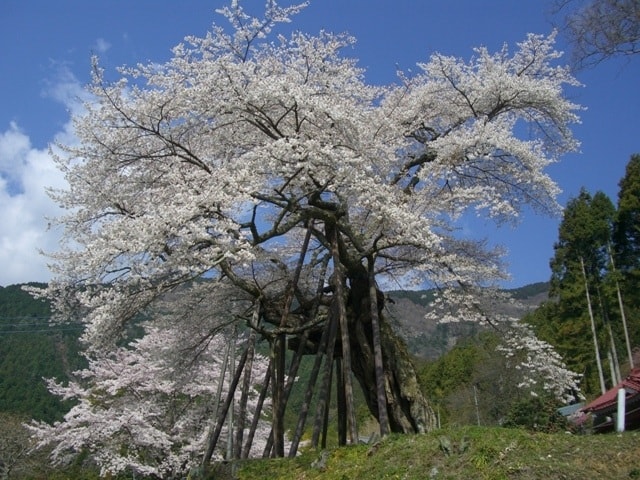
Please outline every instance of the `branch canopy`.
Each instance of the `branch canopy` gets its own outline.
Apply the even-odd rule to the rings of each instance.
[[[470,61],[437,54],[419,65],[420,74],[399,76],[398,83],[382,87],[369,85],[356,61],[341,53],[354,42],[348,35],[294,33],[267,41],[267,33],[303,6],[282,8],[270,1],[264,19],[251,18],[237,2],[219,12],[231,22],[232,34],[216,24],[205,38],[188,37],[166,64],[151,63],[118,70],[122,78],[110,83],[96,62],[86,112],[74,119],[79,144],[66,146],[66,155],[57,159],[70,187],[52,194],[70,213],[59,220],[65,229],[66,245],[52,255],[57,276],[52,289],[62,311],[81,306],[91,327],[87,338],[107,338],[159,295],[201,277],[232,283],[253,297],[283,292],[279,278],[290,269],[303,231],[313,226],[311,249],[316,259],[328,254],[329,244],[318,224],[335,224],[341,239],[341,260],[347,264],[361,263],[374,254],[378,274],[386,272],[405,285],[415,282],[443,285],[488,282],[503,275],[496,252],[483,252],[482,245],[454,233],[456,218],[471,210],[501,221],[514,221],[525,204],[546,212],[557,211],[557,187],[544,170],[562,154],[577,147],[568,127],[577,121],[577,106],[563,96],[564,85],[578,85],[566,68],[554,65],[561,54],[553,49],[554,36],[529,35],[512,54],[506,46],[496,54],[479,47]],[[312,285],[318,262],[305,264],[301,284]],[[81,286],[71,298],[60,293],[69,285]],[[310,290],[297,292],[300,302],[315,294]],[[528,130],[527,138],[516,134]]]

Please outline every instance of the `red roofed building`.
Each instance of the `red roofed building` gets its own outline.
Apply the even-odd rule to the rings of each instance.
[[[593,427],[595,432],[604,432],[613,430],[615,427],[615,420],[617,412],[617,403],[618,391],[623,387],[625,391],[625,430],[640,429],[640,367],[632,370],[624,380],[611,389],[582,408],[581,411],[587,413],[592,413],[594,417]]]

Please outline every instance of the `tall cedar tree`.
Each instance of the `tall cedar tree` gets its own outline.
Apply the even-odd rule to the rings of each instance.
[[[638,313],[640,309],[640,154],[634,154],[627,165],[625,175],[619,183],[618,204],[614,233],[616,268],[620,273],[620,280],[625,307],[630,313],[630,321],[635,323],[635,328],[631,328],[630,333],[636,344],[640,343],[640,320]]]
[[[572,369],[585,374],[585,379],[582,385],[586,393],[599,392],[594,344],[589,339],[593,338],[585,288],[586,283],[596,326],[598,343],[601,348],[600,355],[606,359],[611,343],[608,334],[613,309],[617,309],[614,295],[606,281],[610,263],[609,250],[615,211],[614,205],[604,193],[598,192],[592,196],[583,188],[577,197],[570,199],[566,207],[559,229],[559,237],[554,247],[554,256],[550,263],[552,272],[550,295],[554,302],[546,304],[530,320],[538,326],[538,332],[543,338],[556,346]],[[616,323],[614,334],[620,330]],[[618,344],[618,335],[614,335]]]

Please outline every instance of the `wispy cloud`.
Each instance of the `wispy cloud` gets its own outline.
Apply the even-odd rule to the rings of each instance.
[[[94,45],[94,48],[97,53],[104,53],[110,49],[111,45],[111,44],[104,39],[99,37]]]
[[[21,132],[18,126],[15,122],[11,122],[8,129],[0,134],[0,189],[16,193],[22,190],[21,180],[24,174],[25,164],[27,155],[31,147],[29,138]]]
[[[73,115],[80,113],[84,107],[83,104],[89,97],[87,92],[80,83],[67,64],[58,62],[52,62],[54,72],[52,76],[44,82],[44,87],[41,93],[44,98],[48,98],[64,105],[69,111]]]

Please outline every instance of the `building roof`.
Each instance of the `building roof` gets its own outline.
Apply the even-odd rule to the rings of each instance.
[[[562,407],[557,409],[557,412],[561,415],[565,417],[567,417],[574,414],[579,410],[581,410],[583,406],[584,408],[584,403],[575,403],[577,404],[573,404]]]
[[[627,404],[631,401],[640,401],[640,368],[634,368],[625,379],[614,387],[595,399],[584,407],[581,411],[588,412],[592,412],[598,414],[604,414],[617,408],[617,397],[619,389],[624,388],[626,393],[625,400]]]

